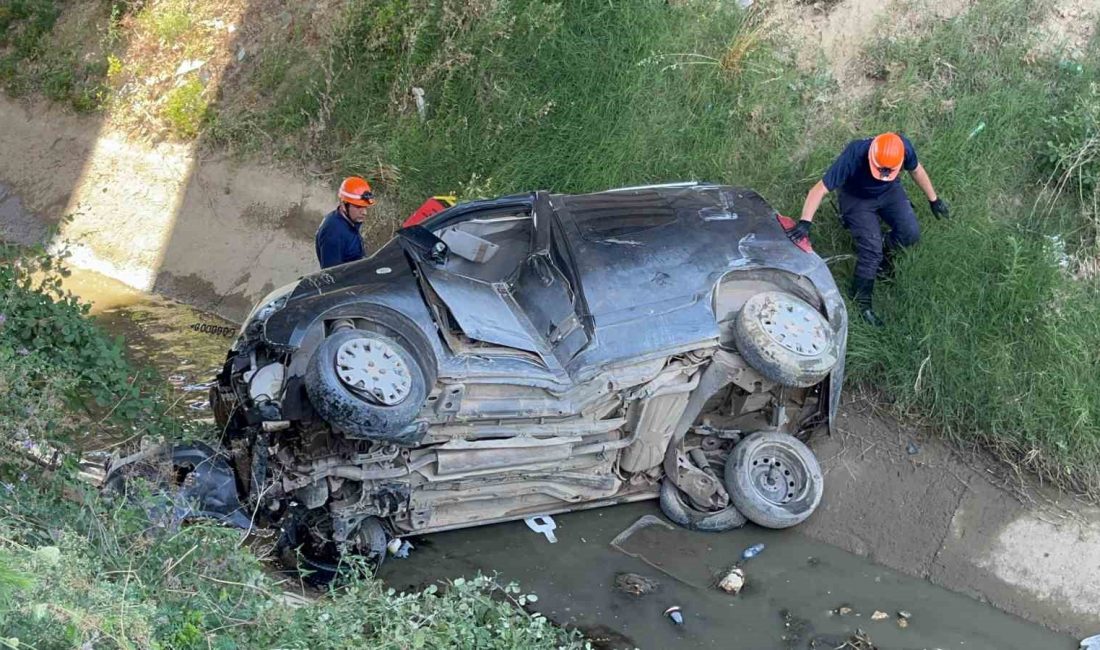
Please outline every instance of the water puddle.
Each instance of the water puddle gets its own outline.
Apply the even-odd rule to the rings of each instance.
[[[89,271],[73,269],[71,275],[63,281],[63,286],[91,304],[90,313],[98,324],[113,335],[125,337],[127,355],[135,364],[153,367],[172,387],[176,395],[176,408],[189,417],[212,418],[207,393],[233,339],[228,333],[236,333],[237,325],[220,318],[167,299],[143,293],[105,276]]]
[[[393,560],[383,565],[382,578],[400,591],[421,587],[440,579],[497,572],[503,581],[518,581],[525,591],[538,594],[537,609],[556,622],[580,628],[609,648],[833,649],[861,629],[881,649],[922,649],[1073,650],[1075,641],[919,579],[908,577],[836,548],[809,540],[794,531],[773,531],[754,527],[713,535],[653,526],[634,531],[616,550],[609,543],[642,515],[660,515],[654,501],[556,516],[555,545],[520,521],[423,537],[408,560]],[[747,580],[741,593],[732,597],[713,586],[748,546],[765,543],[765,551],[742,563]],[[659,582],[656,593],[637,597],[614,589],[617,575],[636,573]],[[676,627],[663,613],[671,606],[681,607],[684,624]],[[904,628],[897,622],[899,610],[910,614]],[[888,615],[882,620],[871,620],[877,610]]]

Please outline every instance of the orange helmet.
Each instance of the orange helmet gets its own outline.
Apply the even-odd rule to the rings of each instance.
[[[374,203],[373,193],[369,182],[362,178],[353,176],[347,178],[342,182],[338,192],[339,201],[362,207],[367,207]]]
[[[905,159],[905,151],[904,144],[900,136],[892,132],[888,132],[876,136],[872,141],[869,152],[869,162],[872,175],[877,179],[883,181],[893,181],[897,176]]]

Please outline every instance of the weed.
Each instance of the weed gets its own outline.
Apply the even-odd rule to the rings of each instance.
[[[186,139],[194,138],[207,118],[209,106],[208,101],[205,97],[203,83],[196,78],[192,78],[170,91],[165,100],[161,115],[173,133],[178,137]]]
[[[146,4],[139,15],[139,21],[143,26],[157,37],[162,44],[169,46],[174,46],[188,32],[194,28],[193,9],[189,0],[162,0]]]

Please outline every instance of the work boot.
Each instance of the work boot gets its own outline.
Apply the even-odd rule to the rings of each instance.
[[[867,323],[873,327],[879,328],[884,326],[882,319],[873,311],[872,304],[872,299],[875,280],[866,278],[854,277],[852,283],[851,289],[853,298],[862,319]]]
[[[895,250],[893,246],[885,245],[883,251],[883,257],[877,270],[875,278],[879,281],[888,281],[893,279],[895,269],[894,264]]]

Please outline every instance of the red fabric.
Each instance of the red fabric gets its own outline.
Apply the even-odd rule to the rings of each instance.
[[[788,217],[777,214],[777,218],[781,226],[785,231],[789,231],[796,226],[796,221]],[[813,251],[809,237],[805,237],[795,244],[805,252],[812,253]]]
[[[426,220],[431,216],[444,210],[449,206],[434,197],[428,199],[415,211],[408,217],[402,225],[402,227],[408,227],[420,224]]]

